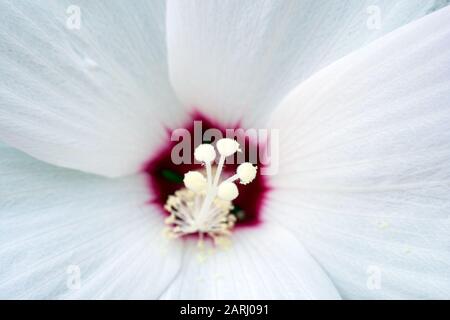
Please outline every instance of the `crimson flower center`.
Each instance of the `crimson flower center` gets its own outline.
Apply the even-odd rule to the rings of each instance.
[[[237,125],[227,127],[196,112],[181,130],[187,134],[183,138],[189,137],[189,150],[182,150],[178,155],[184,159],[174,161],[174,149],[182,141],[172,141],[172,134],[176,128],[167,129],[167,140],[161,148],[145,165],[143,171],[147,175],[149,190],[151,194],[150,203],[158,207],[162,213],[171,219],[175,219],[171,213],[170,206],[180,203],[180,198],[185,205],[188,201],[191,206],[200,204],[205,196],[200,194],[197,198],[186,188],[184,181],[185,174],[194,171],[206,173],[205,165],[195,160],[194,151],[200,144],[217,145],[217,137],[212,138],[207,134],[210,129],[214,129],[224,137],[235,139],[241,142],[242,154],[227,157],[221,169],[221,175],[226,179],[235,175],[238,168],[243,162],[252,162],[257,168],[262,166],[258,157],[254,157],[255,153],[251,154],[251,150],[258,154],[259,149],[264,147],[244,134],[245,130]],[[238,194],[229,208],[227,203],[215,202],[211,204],[211,209],[217,211],[219,216],[221,210],[229,212],[227,223],[231,223],[235,230],[244,227],[256,227],[262,222],[261,212],[269,189],[267,178],[261,174],[259,169],[256,176],[250,184],[236,183]],[[212,175],[217,170],[219,159],[211,163]],[[228,137],[231,131],[235,133],[235,137]]]

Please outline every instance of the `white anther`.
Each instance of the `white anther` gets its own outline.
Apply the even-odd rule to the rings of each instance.
[[[217,193],[218,197],[222,199],[227,201],[231,201],[237,198],[239,194],[237,186],[234,183],[230,182],[224,182],[219,185]]]
[[[196,160],[201,162],[210,163],[215,160],[216,156],[216,152],[213,146],[209,144],[201,144],[196,148],[194,152],[194,156]]]
[[[238,151],[241,151],[238,142],[232,139],[228,138],[222,138],[224,139],[220,139],[217,143],[217,148],[220,154],[221,155],[225,157],[232,155]]]
[[[241,184],[245,185],[251,182],[255,179],[257,172],[257,167],[252,164],[253,163],[246,162],[238,166],[237,171],[237,176],[239,177]]]
[[[206,179],[200,172],[194,171],[189,171],[189,172],[185,174],[184,179],[183,181],[187,189],[191,190],[195,192],[200,192],[206,189],[207,184],[207,180]]]

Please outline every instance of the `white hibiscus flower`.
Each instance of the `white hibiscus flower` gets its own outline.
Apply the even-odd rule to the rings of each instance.
[[[0,298],[223,298],[328,299],[343,298],[450,298],[450,7],[443,8],[447,1],[418,0],[328,1],[303,0],[175,1],[77,1],[78,10],[68,10],[72,0],[23,1],[3,0],[0,5],[0,140],[6,144],[0,147]],[[160,151],[171,144],[166,131],[191,123],[193,111],[223,126],[239,122],[243,128],[280,128],[279,174],[267,177],[270,192],[262,182],[254,181],[242,202],[245,219],[256,219],[253,228],[239,228],[240,220],[231,231],[232,247],[213,252],[199,262],[197,241],[185,237],[169,240],[164,237],[165,219],[161,206],[167,190],[161,177],[170,179],[174,172],[158,165],[165,162]],[[79,24],[69,28],[67,19],[79,12]],[[231,189],[221,193],[233,200],[235,195]],[[191,186],[203,185],[202,179],[193,179]]]

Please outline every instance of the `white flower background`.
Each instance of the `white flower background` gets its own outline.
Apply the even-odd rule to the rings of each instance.
[[[0,4],[0,139],[4,144],[0,146],[0,298],[91,299],[127,298],[196,299],[409,299],[450,298],[450,9],[445,1],[421,0],[319,0],[172,0],[94,1],[50,0],[40,1],[2,0]],[[280,173],[269,178],[273,189],[262,213],[263,225],[234,232],[232,249],[216,252],[201,263],[196,259],[194,242],[168,241],[162,236],[163,219],[159,211],[146,203],[150,194],[140,167],[167,139],[164,127],[176,128],[183,123],[194,106],[210,117],[229,123],[240,119],[244,128],[280,128]],[[67,28],[68,6],[80,7],[80,28]],[[370,25],[370,19],[380,18],[379,25]]]

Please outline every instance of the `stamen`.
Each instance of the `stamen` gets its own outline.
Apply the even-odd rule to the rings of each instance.
[[[189,171],[189,172],[185,174],[183,181],[187,189],[191,190],[195,192],[200,192],[205,190],[207,185],[207,181],[203,175],[199,172],[195,171]]]
[[[213,146],[209,144],[203,144],[198,146],[195,150],[194,155],[196,160],[202,162],[210,163],[215,160],[216,156],[216,154],[215,150]]]
[[[251,182],[255,179],[257,172],[257,167],[254,166],[250,163],[242,163],[237,169],[237,175],[241,181],[241,184],[247,184]]]
[[[232,155],[237,152],[241,152],[241,150],[238,142],[232,139],[226,138],[224,139],[220,139],[217,143],[217,148],[221,156],[227,157]]]
[[[209,144],[203,144],[198,146],[194,152],[194,156],[196,160],[205,163],[206,170],[207,174],[207,180],[208,188],[211,188],[212,184],[212,173],[211,162],[215,161],[216,155],[216,154],[215,150],[213,146]]]
[[[236,217],[231,212],[234,208],[232,202],[239,194],[238,188],[233,181],[240,179],[241,184],[249,184],[256,176],[256,167],[249,163],[240,164],[235,175],[219,184],[226,157],[240,151],[239,144],[235,140],[226,138],[217,141],[217,149],[220,155],[218,166],[213,180],[211,163],[216,159],[216,152],[213,146],[208,144],[203,144],[197,147],[194,153],[195,159],[203,163],[206,168],[206,179],[200,171],[190,171],[185,174],[184,180],[185,188],[177,191],[167,199],[165,208],[171,215],[164,221],[168,226],[167,235],[172,238],[176,238],[191,234],[199,234],[198,246],[203,246],[204,236],[210,236],[216,245],[230,242],[224,239],[229,237],[236,221]]]
[[[218,195],[221,199],[231,201],[237,198],[239,194],[237,186],[233,183],[224,181],[226,182],[221,183],[218,189]]]
[[[221,155],[214,179],[213,186],[213,188],[216,188],[218,184],[220,177],[225,161],[226,156]]]
[[[244,185],[248,184],[253,181],[256,177],[257,171],[257,167],[250,163],[242,163],[237,169],[237,174],[227,179],[226,182],[233,182],[239,179],[240,179],[241,184],[245,184]]]

